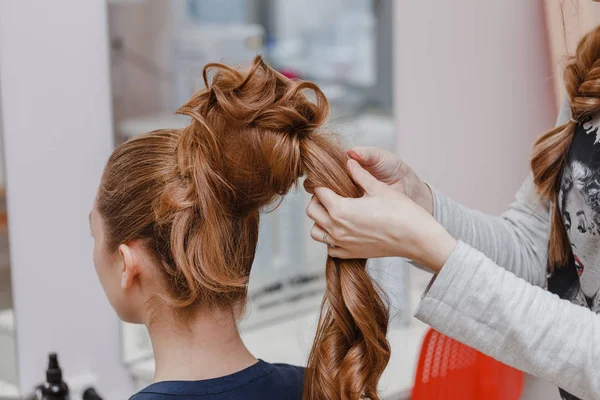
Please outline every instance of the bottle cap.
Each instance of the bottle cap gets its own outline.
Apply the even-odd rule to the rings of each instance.
[[[49,356],[48,368],[46,372],[47,383],[62,383],[62,372],[59,365],[57,355],[56,353],[50,353]]]

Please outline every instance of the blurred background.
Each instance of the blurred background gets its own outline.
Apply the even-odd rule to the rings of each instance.
[[[422,178],[469,207],[497,215],[505,209],[528,172],[528,160],[535,138],[553,126],[563,93],[560,68],[582,34],[600,22],[600,9],[588,1],[534,0],[477,1],[391,0],[211,0],[13,1],[0,1],[0,129],[3,147],[0,178],[0,398],[26,394],[42,380],[47,352],[57,351],[74,392],[92,384],[109,399],[123,399],[152,380],[154,365],[145,327],[121,324],[105,299],[93,269],[88,216],[105,161],[116,144],[149,130],[186,126],[187,120],[172,113],[195,91],[202,88],[201,70],[208,61],[244,66],[258,53],[283,74],[317,82],[333,105],[329,127],[340,133],[348,146],[367,145],[385,148],[401,156]],[[324,247],[311,241],[308,234],[311,225],[303,213],[309,198],[301,191],[290,193],[280,207],[262,219],[258,250],[251,277],[249,310],[240,326],[246,343],[254,355],[269,361],[305,365],[324,288]],[[372,261],[368,268],[389,294],[393,317],[390,335],[393,357],[380,385],[384,399],[409,399],[425,326],[411,316],[430,277],[395,258]],[[557,398],[556,389],[528,377],[523,399]]]

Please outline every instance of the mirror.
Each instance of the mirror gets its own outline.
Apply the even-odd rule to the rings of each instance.
[[[16,359],[15,326],[14,320],[11,275],[8,240],[8,232],[6,206],[4,164],[3,160],[2,139],[2,122],[1,103],[0,106],[0,356],[0,398],[15,396],[18,394],[17,389],[17,370]]]
[[[188,120],[172,114],[195,91],[204,87],[201,73],[204,65],[215,61],[233,65],[249,64],[256,54],[261,54],[269,64],[285,75],[313,81],[319,85],[331,103],[332,111],[328,128],[338,131],[347,145],[371,145],[395,151],[395,129],[392,111],[392,0],[188,0],[168,1],[150,0],[146,1],[114,1],[109,4],[109,31],[111,47],[111,74],[116,142],[120,143],[136,135],[157,129],[185,127]],[[319,308],[325,286],[323,265],[326,254],[325,247],[311,240],[309,234],[312,224],[303,212],[311,197],[301,189],[288,194],[276,210],[261,217],[258,247],[250,280],[248,309],[239,327],[247,338],[254,333],[309,315],[311,326]],[[145,326],[122,324],[122,353],[124,362],[130,365],[141,386],[151,382],[153,370],[152,350]],[[400,260],[380,260],[371,265],[372,272],[386,289],[399,327],[406,323],[409,313],[402,313],[407,303],[406,270],[397,266]],[[299,346],[304,350],[313,340],[308,330]],[[284,353],[278,361],[302,364],[306,361],[287,360]]]

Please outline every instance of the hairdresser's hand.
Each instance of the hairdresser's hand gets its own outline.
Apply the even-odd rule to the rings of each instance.
[[[456,240],[425,210],[404,194],[377,180],[354,160],[349,160],[348,167],[354,180],[365,190],[365,196],[355,199],[341,197],[328,188],[316,188],[315,193],[307,209],[308,216],[315,221],[311,234],[312,238],[320,242],[325,242],[324,237],[327,231],[326,241],[335,247],[328,247],[329,256],[340,258],[367,258],[396,256],[409,258],[435,271],[439,271],[456,245]]]
[[[360,164],[373,176],[380,181],[386,184],[391,188],[407,196],[426,210],[433,215],[433,200],[431,190],[416,174],[412,169],[393,153],[374,147],[356,147],[347,151],[349,156]]]

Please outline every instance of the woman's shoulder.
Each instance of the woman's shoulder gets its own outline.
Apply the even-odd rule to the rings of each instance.
[[[265,381],[257,385],[272,397],[267,398],[288,399],[296,399],[300,400],[302,396],[305,368],[287,364],[276,363],[278,364],[269,364],[272,368],[272,370],[266,377]]]
[[[204,400],[240,400],[279,399],[300,400],[302,396],[304,368],[286,364],[271,364],[259,359],[259,362],[246,369],[230,375],[218,378],[198,381],[168,381],[155,383],[142,390],[130,398],[130,400],[158,400],[180,398]]]
[[[273,371],[275,378],[280,379],[285,382],[296,384],[302,386],[303,382],[305,368],[297,366],[286,364],[276,363],[278,364],[270,364],[274,367],[274,371]]]

